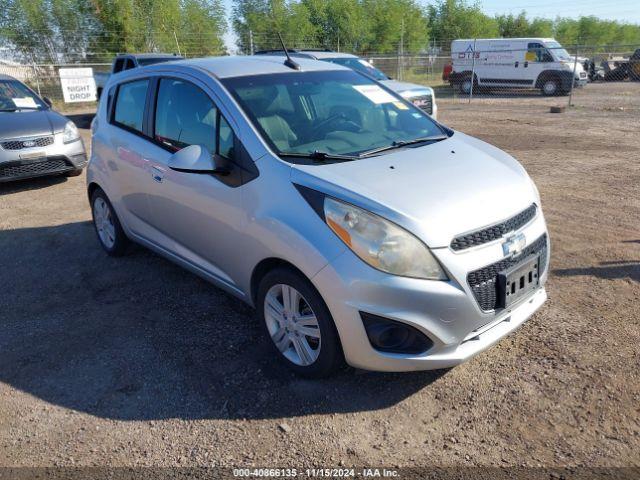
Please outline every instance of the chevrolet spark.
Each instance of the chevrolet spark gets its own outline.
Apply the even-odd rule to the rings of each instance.
[[[330,374],[345,361],[356,368],[385,371],[403,371],[453,367],[486,349],[526,321],[546,301],[545,284],[549,262],[549,240],[537,190],[520,163],[499,149],[433,121],[425,112],[369,77],[339,65],[312,60],[267,56],[207,58],[181,61],[126,72],[109,80],[92,127],[92,152],[87,174],[88,190],[96,232],[102,247],[111,255],[123,255],[129,240],[146,246],[254,306],[275,353],[297,373],[316,377]]]

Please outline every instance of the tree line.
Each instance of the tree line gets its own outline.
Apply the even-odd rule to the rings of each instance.
[[[221,0],[0,0],[0,38],[4,38],[6,47],[14,49],[17,55],[28,61],[59,63],[82,59],[97,60],[110,60],[116,52],[152,52],[156,51],[180,53],[193,56],[218,55],[226,53],[223,36],[227,29],[226,13]]]
[[[238,37],[238,49],[244,54],[256,49],[278,48],[279,42],[275,33],[281,31],[290,46],[331,48],[360,53],[420,52],[432,45],[445,45],[457,38],[528,37],[554,37],[564,45],[640,45],[640,26],[588,16],[577,19],[559,17],[554,20],[542,18],[529,18],[524,11],[517,15],[504,15],[490,16],[484,13],[479,4],[461,0],[438,0],[434,4],[424,7],[414,0],[236,0],[232,15],[232,25]]]
[[[516,37],[520,36],[554,37],[564,45],[640,45],[640,26],[593,17],[545,19],[528,17],[524,11],[517,15],[486,16],[479,5],[465,0],[439,0],[425,7],[416,0],[234,0],[230,23],[237,38],[237,48],[240,53],[249,53],[258,49],[279,48],[277,33],[281,33],[289,47],[327,48],[358,53],[422,52],[432,45],[444,45],[456,38]],[[222,0],[0,0],[0,35],[4,40],[0,45],[29,61],[59,63],[72,61],[110,59],[114,53],[159,51],[181,53],[188,56],[220,55],[227,53],[223,37],[229,27]]]

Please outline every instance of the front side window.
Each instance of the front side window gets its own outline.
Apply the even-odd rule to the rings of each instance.
[[[143,122],[146,99],[149,82],[148,78],[121,84],[118,89],[113,119],[115,123],[138,132],[143,132]]]
[[[528,48],[526,60],[528,61],[543,62],[552,62],[553,58],[545,47],[540,43],[529,43]]]
[[[307,155],[322,152],[337,155],[356,155],[371,150],[427,137],[444,135],[444,131],[424,113],[395,94],[388,91],[369,78],[354,71],[325,71],[321,72],[298,72],[228,78],[222,82],[239,102],[254,124],[278,154],[296,154]]]
[[[21,110],[32,110],[47,109],[46,104],[26,86],[17,80],[0,80],[0,111],[11,112]]]
[[[160,80],[156,102],[154,139],[171,151],[177,151],[190,145],[201,145],[205,147],[212,153],[217,153],[228,158],[232,156],[234,138],[232,130],[211,99],[203,90],[188,82],[178,79],[165,78]]]

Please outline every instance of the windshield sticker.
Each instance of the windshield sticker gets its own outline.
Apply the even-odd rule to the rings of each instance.
[[[12,98],[12,100],[16,108],[38,108],[38,106],[32,97],[18,97],[16,98]]]
[[[379,104],[395,102],[397,101],[397,99],[377,85],[353,85],[353,88],[366,97],[375,104]]]
[[[403,103],[398,101],[394,101],[396,102],[393,102],[394,106],[400,110],[407,110],[410,108]]]

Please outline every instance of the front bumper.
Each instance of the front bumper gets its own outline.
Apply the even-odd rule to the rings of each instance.
[[[42,147],[38,146],[9,149],[2,146],[2,144],[19,143],[36,137],[24,137],[16,139],[0,139],[0,182],[4,182],[37,177],[62,174],[83,168],[88,164],[84,145],[82,139],[66,144],[62,141],[62,134],[54,134],[52,144]]]
[[[547,278],[549,250],[547,246],[547,266],[540,279],[540,286],[526,298],[507,309],[485,312],[481,310],[466,281],[467,273],[503,258],[501,240],[461,252],[455,252],[448,247],[431,250],[447,271],[451,280],[445,282],[399,277],[383,273],[368,266],[348,250],[320,271],[312,280],[324,299],[334,318],[347,362],[354,367],[382,371],[405,371],[447,368],[461,363],[486,349],[517,328],[539,309],[547,298],[544,286]],[[386,353],[372,348],[359,313],[364,312],[410,325],[429,337],[434,345],[421,355]],[[536,219],[521,230],[532,243],[547,231],[541,211]]]

